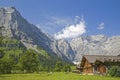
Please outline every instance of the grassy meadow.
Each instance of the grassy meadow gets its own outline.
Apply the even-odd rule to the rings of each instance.
[[[41,73],[35,74],[37,73],[33,74],[4,74],[2,75],[1,73],[0,77],[0,80],[120,80],[120,78],[111,77],[101,76],[83,75],[72,73],[66,73],[60,72],[58,73]]]

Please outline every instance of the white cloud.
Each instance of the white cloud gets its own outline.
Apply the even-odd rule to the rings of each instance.
[[[104,29],[104,22],[101,22],[97,28],[97,29],[101,30]]]
[[[79,21],[79,23],[71,25],[67,27],[62,29],[62,30],[53,36],[57,39],[69,38],[73,38],[81,35],[85,33],[86,33],[86,28],[85,21],[83,19]],[[78,16],[77,17],[78,19]]]

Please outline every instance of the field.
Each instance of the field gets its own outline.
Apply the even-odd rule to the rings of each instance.
[[[120,78],[109,77],[101,76],[97,76],[83,75],[72,73],[40,73],[38,74],[8,74],[0,75],[0,80],[120,80]]]

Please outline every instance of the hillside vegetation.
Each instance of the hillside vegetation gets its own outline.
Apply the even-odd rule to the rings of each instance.
[[[64,69],[65,72],[69,66],[70,65],[65,65],[68,62],[64,62],[54,55],[51,55],[46,51],[41,48],[38,47],[39,52],[37,52],[33,50],[29,49],[28,51],[26,48],[21,42],[15,39],[5,38],[1,40],[0,47],[0,74],[13,73],[30,73],[44,71],[62,71]],[[66,66],[64,68],[63,64],[64,65]],[[59,62],[61,63],[58,63]]]

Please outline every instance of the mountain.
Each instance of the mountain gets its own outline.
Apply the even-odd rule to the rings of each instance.
[[[56,40],[52,43],[51,44],[51,49],[52,49],[54,53],[58,53],[56,54],[62,58],[66,58],[70,60],[70,61],[74,60],[74,53],[72,49],[72,47],[71,47],[69,42],[63,39],[59,39],[61,40]]]
[[[24,19],[21,15],[16,9],[15,7],[3,7],[5,8],[0,8],[0,25],[5,27],[2,30],[3,37],[4,36],[8,38],[11,38],[19,40],[27,49],[32,49],[38,52],[39,54],[39,51],[40,53],[39,48],[41,48],[47,51],[50,55],[58,57],[62,59],[63,60],[67,61],[71,60],[69,58],[71,57],[72,59],[72,56],[69,56],[68,58],[68,56],[69,54],[67,53],[71,52],[71,49],[68,50],[68,52],[61,52],[57,46],[56,46],[59,41],[56,41],[53,37],[46,33],[43,33],[39,28],[34,25],[29,23],[26,19]],[[67,49],[68,48],[71,46],[67,44],[69,43],[66,43],[65,48],[68,45]],[[67,54],[67,56],[65,55],[63,54]]]
[[[4,26],[4,30],[2,31],[4,36],[6,36],[11,38],[15,38],[21,41],[27,48],[31,48],[28,44],[34,45],[35,44],[36,44],[41,47],[49,50],[50,41],[51,41],[45,34],[41,32],[42,31],[35,26],[36,25],[31,24],[21,16],[21,14],[14,8],[16,7],[8,7],[6,8],[0,8],[0,25]]]
[[[44,33],[38,28],[34,25],[29,23],[26,19],[24,19],[21,15],[16,9],[15,7],[7,7],[3,8],[0,8],[0,25],[5,27],[2,30],[3,37],[4,36],[8,38],[11,38],[16,39],[22,43],[27,49],[32,49],[38,52],[39,54],[39,48],[41,48],[45,50],[51,55],[61,58],[62,60],[69,61],[81,60],[82,55],[88,54],[97,55],[116,55],[120,54],[120,36],[106,37],[108,36],[102,35],[96,35],[86,36],[82,36],[75,38],[70,41],[68,41],[64,39],[56,40],[51,36],[48,34]]]
[[[67,57],[70,60],[74,62],[75,61],[80,61],[82,57],[82,55],[119,55],[120,53],[120,36],[107,37],[107,36],[100,34],[102,35],[94,35],[86,36],[82,36],[75,38],[70,41],[67,41],[63,39],[59,40],[56,40],[56,42],[54,42],[54,46],[55,44],[56,46],[57,47],[53,46],[55,48],[51,48],[54,49],[52,50],[58,53],[60,53]]]
[[[119,55],[120,53],[120,36],[108,37],[104,35],[90,35],[92,36],[88,36],[76,38],[71,41],[70,44],[73,50],[75,55],[75,59],[73,60],[81,60],[82,55]]]

